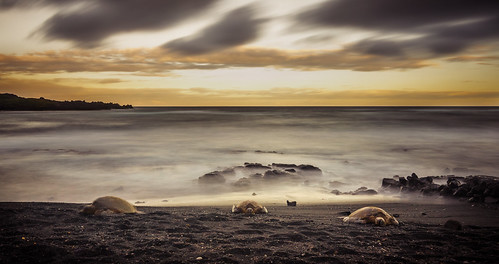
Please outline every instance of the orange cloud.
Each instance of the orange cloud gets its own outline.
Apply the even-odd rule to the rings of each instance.
[[[285,68],[306,71],[334,69],[361,71],[372,71],[422,68],[431,64],[421,59],[404,59],[354,53],[341,50],[303,51],[288,51],[258,48],[243,48],[227,50],[215,53],[193,56],[186,56],[156,48],[154,49],[102,50],[73,50],[38,52],[19,55],[10,55],[0,54],[0,71],[4,74],[14,73],[29,74],[39,74],[69,72],[122,72],[143,75],[164,75],[173,70],[200,69],[212,69],[236,67],[264,67]]]

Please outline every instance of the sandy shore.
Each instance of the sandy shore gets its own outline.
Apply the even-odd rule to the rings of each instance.
[[[269,215],[247,216],[230,214],[230,207],[138,207],[146,214],[102,216],[83,216],[78,214],[82,204],[38,203],[0,203],[0,263],[212,263],[461,263],[496,263],[499,258],[499,216],[498,205],[476,205],[460,202],[455,202],[448,204],[417,204],[403,203],[375,204],[398,216],[401,226],[376,227],[371,225],[345,224],[338,217],[365,205],[312,205],[292,207],[277,205],[267,205]],[[444,224],[449,218],[463,223],[463,230],[445,229]]]

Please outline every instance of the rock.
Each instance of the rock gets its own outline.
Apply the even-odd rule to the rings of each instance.
[[[313,174],[322,175],[322,170],[317,167],[316,167],[312,165],[305,165],[303,164],[298,166],[298,169],[302,171],[302,172],[306,172],[308,174]]]
[[[441,196],[452,196],[454,192],[453,189],[448,186],[444,186],[444,184],[442,188],[438,188],[440,189],[440,192],[439,192]]]
[[[332,190],[331,193],[337,195],[343,194],[340,192],[341,191],[334,189],[336,190]]]
[[[291,164],[279,163],[272,163],[271,165],[272,167],[281,168],[297,168],[299,167],[295,164]]]
[[[218,184],[225,183],[226,180],[225,179],[223,175],[222,175],[217,171],[209,173],[208,173],[198,178],[198,183],[203,184]]]
[[[386,189],[390,191],[399,192],[401,188],[401,186],[400,182],[395,180],[396,179],[387,178],[383,178],[382,181],[382,188]]]
[[[260,169],[264,170],[271,169],[271,167],[262,165],[263,164],[257,163],[250,163],[246,162],[245,164],[244,162],[244,167],[248,169]]]
[[[459,187],[460,183],[456,178],[449,178],[447,181],[447,186],[452,189],[457,189]]]
[[[406,178],[404,177],[399,177],[399,182],[401,186],[407,186],[408,182]]]
[[[296,170],[294,169],[285,169],[286,172],[296,173]]]
[[[263,178],[263,174],[259,173],[256,173],[249,176],[251,179],[261,179]]]
[[[452,219],[447,221],[446,221],[444,225],[444,228],[452,230],[461,230],[463,229],[462,225],[459,221],[453,220]]]
[[[247,188],[251,186],[251,182],[250,179],[249,179],[245,177],[242,178],[241,178],[233,184],[235,187],[240,188]]]
[[[264,181],[265,180],[277,180],[285,178],[288,178],[292,176],[290,173],[284,171],[276,170],[267,170],[263,176]]]
[[[295,201],[291,201],[291,203],[288,199],[287,202],[287,206],[296,206],[297,204],[297,202]]]
[[[439,193],[439,188],[440,186],[436,184],[429,184],[427,185],[421,189],[421,193],[426,196],[429,196],[434,195]]]
[[[470,191],[470,188],[468,184],[463,184],[462,186],[458,187],[458,188],[453,194],[454,197],[466,197]]]
[[[372,189],[367,189],[367,187],[362,187],[351,193],[353,195],[376,195],[377,193],[378,192]]]

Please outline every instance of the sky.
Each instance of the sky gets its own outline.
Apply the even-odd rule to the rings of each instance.
[[[495,0],[307,0],[85,0],[0,0],[0,93],[12,93],[25,97],[42,97],[58,100],[106,101],[137,106],[474,106],[499,106],[499,1]]]

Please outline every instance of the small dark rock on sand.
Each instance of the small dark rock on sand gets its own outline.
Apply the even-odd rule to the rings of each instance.
[[[459,221],[453,220],[452,219],[445,222],[444,226],[446,229],[455,230],[462,230],[463,228],[462,224]]]

